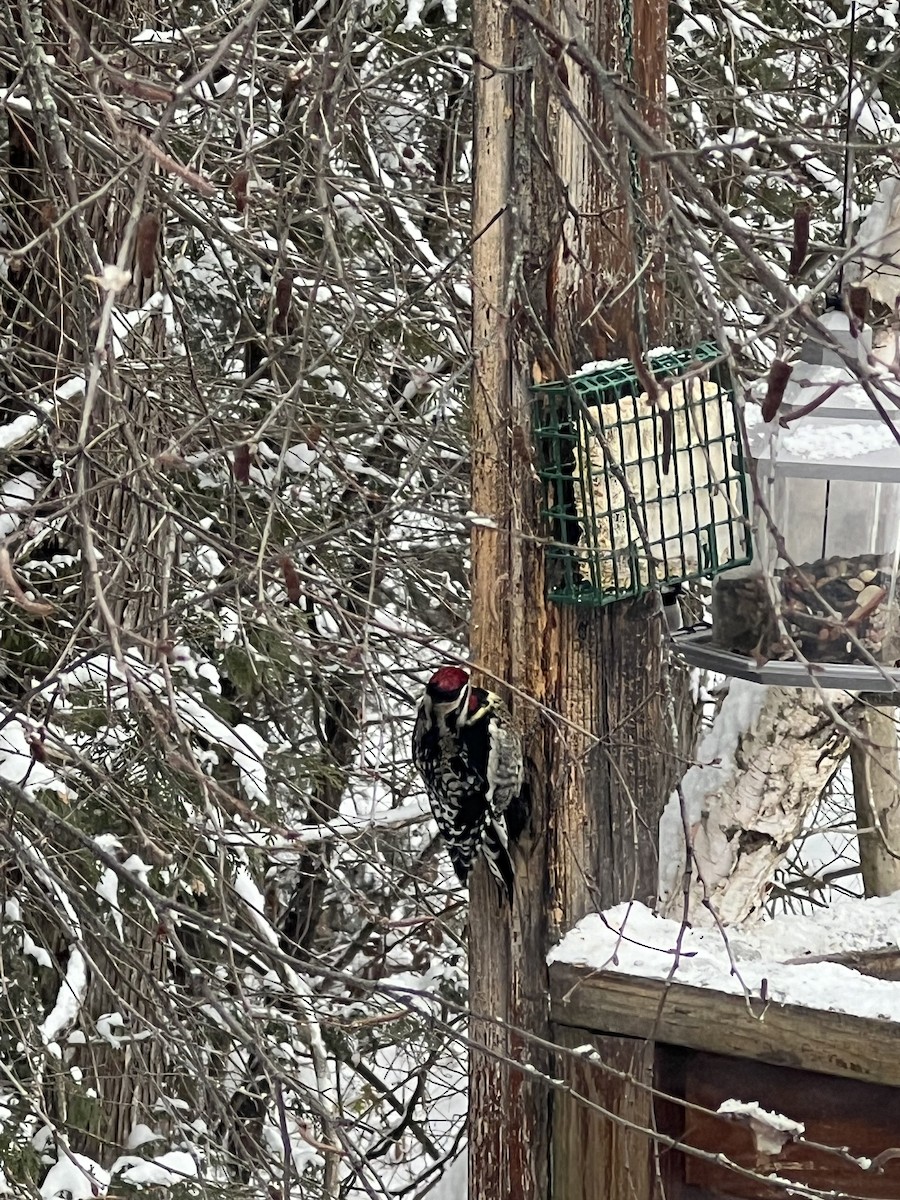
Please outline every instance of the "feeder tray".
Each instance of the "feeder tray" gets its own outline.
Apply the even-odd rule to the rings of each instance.
[[[716,367],[702,367],[721,358],[716,343],[705,343],[694,349],[654,351],[648,363],[660,389],[656,398],[649,397],[627,359],[606,368],[533,388],[534,420],[540,476],[545,488],[543,513],[551,524],[553,541],[547,549],[550,595],[554,602],[598,606],[640,596],[656,587],[667,589],[748,563],[751,557],[747,494],[739,420],[731,388]]]
[[[888,667],[874,667],[856,663],[838,664],[804,664],[796,660],[766,661],[732,652],[716,645],[712,625],[700,625],[677,632],[672,640],[680,655],[693,667],[762,684],[786,687],[818,687],[876,694],[900,693],[900,669]]]

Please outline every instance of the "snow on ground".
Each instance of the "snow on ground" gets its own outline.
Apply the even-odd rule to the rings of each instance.
[[[434,1188],[427,1193],[428,1200],[466,1200],[468,1193],[468,1178],[467,1174],[468,1162],[467,1154],[463,1153],[449,1166]]]
[[[797,963],[790,960],[900,945],[900,891],[893,896],[869,900],[847,900],[812,916],[787,915],[748,929],[693,929],[657,916],[640,903],[623,903],[603,914],[589,914],[548,954],[548,962],[564,962],[606,971],[659,979],[736,994],[767,995],[771,1001],[900,1022],[900,982],[871,978],[835,962]]]

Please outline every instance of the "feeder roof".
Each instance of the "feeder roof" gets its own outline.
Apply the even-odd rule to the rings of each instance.
[[[879,375],[872,380],[868,390],[860,381],[859,377],[844,366],[830,365],[814,365],[802,360],[793,364],[793,373],[784,393],[781,416],[805,407],[821,396],[825,397],[810,415],[818,418],[882,421],[881,416],[873,403],[872,392],[895,420],[900,420],[900,383],[893,376]]]
[[[879,414],[865,390],[849,372],[838,368],[798,364],[786,391],[777,422],[763,423],[758,409],[748,408],[745,414],[749,454],[760,463],[773,460],[776,474],[814,478],[826,477],[867,482],[900,482],[900,382],[879,380],[877,393],[884,409],[892,418],[890,424]],[[825,394],[824,400],[813,409],[783,424],[790,414],[812,403]]]
[[[841,367],[845,365],[845,356],[851,359],[858,358],[864,361],[872,346],[872,330],[866,327],[856,332],[852,331],[848,316],[843,311],[827,311],[818,320],[819,325],[827,331],[827,339],[810,336],[804,342],[800,351],[800,358],[805,363]]]

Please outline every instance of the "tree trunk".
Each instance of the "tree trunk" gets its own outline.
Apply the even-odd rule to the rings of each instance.
[[[900,890],[900,742],[898,738],[897,709],[863,707],[855,721],[855,733],[850,748],[850,753],[856,809],[860,863],[866,897],[885,896]]]
[[[514,173],[514,144],[508,123],[513,101],[514,30],[510,7],[499,0],[474,5],[474,40],[482,64],[476,74],[476,182],[473,212],[474,231],[486,230],[473,249],[474,278],[472,444],[473,510],[489,519],[472,530],[472,657],[491,681],[507,686],[522,726],[530,776],[536,781],[546,777],[546,732],[539,708],[548,700],[547,669],[555,655],[551,614],[545,607],[543,563],[537,544],[526,536],[535,530],[536,491],[528,441],[529,403],[514,361],[509,314],[513,265],[512,224],[507,207]],[[544,1070],[547,1059],[506,1025],[544,1035],[548,1032],[545,969],[548,912],[546,898],[547,817],[545,788],[534,785],[531,837],[524,837],[514,906],[500,907],[495,882],[479,868],[470,881],[469,954],[471,1037],[486,1053],[472,1053],[470,1068],[470,1196],[546,1197],[548,1185],[549,1101],[543,1084],[507,1067],[508,1060],[529,1062]]]
[[[596,1175],[569,1123],[579,1119],[577,1100],[556,1100],[534,1074],[518,1072],[509,1060],[564,1075],[569,1068],[527,1042],[527,1033],[548,1038],[545,956],[550,945],[589,910],[632,896],[649,901],[656,892],[655,830],[673,772],[663,674],[661,621],[652,604],[620,605],[601,611],[548,605],[541,547],[540,498],[531,450],[528,383],[567,374],[585,361],[638,347],[658,334],[662,294],[654,229],[661,223],[653,175],[646,166],[635,167],[625,141],[613,135],[600,80],[564,53],[570,38],[582,38],[616,71],[633,66],[646,117],[658,121],[664,80],[665,12],[655,0],[635,5],[634,63],[627,62],[616,10],[599,0],[583,5],[577,20],[559,5],[548,15],[490,0],[479,0],[474,15],[477,58],[474,229],[473,419],[472,654],[486,678],[507,688],[525,734],[532,807],[531,828],[521,844],[514,910],[501,909],[493,882],[479,869],[471,882],[469,965],[472,1039],[486,1050],[472,1055],[470,1101],[470,1195],[544,1198],[551,1188],[551,1140],[556,1142],[553,1174],[569,1200],[596,1194]],[[645,1094],[599,1075],[601,1101],[648,1126],[649,1110]],[[595,1117],[610,1157],[639,1170],[634,1151],[612,1124]],[[653,263],[641,297],[632,286],[640,261]],[[642,1152],[649,1172],[649,1139],[642,1140]]]
[[[850,693],[771,687],[733,679],[716,719],[699,746],[697,764],[689,769],[667,808],[661,827],[660,897],[663,915],[701,925],[717,920],[730,925],[760,914],[772,876],[802,829],[804,820],[845,757],[850,739],[846,723],[856,719],[856,700]],[[685,823],[689,830],[692,862],[685,908]]]

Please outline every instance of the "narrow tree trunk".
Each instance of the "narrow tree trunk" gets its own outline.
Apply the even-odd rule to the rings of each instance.
[[[900,740],[898,736],[897,710],[866,706],[855,720],[856,733],[851,744],[850,753],[857,820],[860,863],[866,896],[886,896],[900,890]]]
[[[544,778],[547,767],[540,708],[547,698],[547,681],[540,667],[552,654],[536,652],[538,644],[551,642],[541,554],[529,535],[535,530],[536,492],[528,442],[528,398],[513,362],[509,317],[514,250],[508,205],[515,168],[509,122],[513,99],[514,30],[510,7],[501,0],[487,0],[474,7],[474,37],[481,64],[477,70],[476,177],[473,218],[475,232],[484,231],[473,247],[474,299],[473,346],[475,358],[472,411],[473,509],[491,522],[474,526],[472,542],[473,611],[471,637],[473,658],[491,680],[508,687],[522,726],[533,780]],[[513,911],[499,905],[496,886],[483,870],[476,870],[470,884],[469,979],[472,1037],[486,1052],[472,1054],[470,1072],[470,1195],[542,1200],[547,1194],[549,1162],[549,1101],[543,1084],[506,1066],[511,1059],[546,1067],[546,1057],[511,1031],[507,1024],[545,1036],[548,1030],[545,967],[547,912],[545,873],[547,804],[544,786],[533,787],[532,837],[525,837]]]
[[[531,830],[522,842],[514,911],[499,907],[496,889],[483,871],[476,871],[470,891],[470,995],[472,1036],[486,1051],[472,1054],[470,1102],[470,1196],[543,1199],[550,1194],[575,1200],[607,1187],[587,1160],[590,1142],[574,1134],[582,1119],[590,1121],[605,1147],[604,1158],[649,1179],[649,1140],[623,1139],[615,1126],[552,1094],[533,1074],[515,1070],[518,1061],[565,1076],[569,1060],[551,1061],[526,1035],[548,1038],[545,955],[552,942],[589,910],[632,896],[649,901],[656,892],[655,832],[672,771],[669,712],[664,700],[661,626],[652,604],[619,605],[605,611],[559,607],[546,603],[539,493],[533,460],[528,386],[533,377],[558,378],[589,360],[632,349],[658,334],[662,294],[652,229],[660,217],[652,173],[634,162],[622,140],[613,136],[600,82],[564,53],[570,38],[580,38],[619,72],[626,63],[618,8],[591,0],[572,18],[562,4],[533,15],[495,0],[478,0],[474,13],[477,60],[474,231],[473,511],[478,515],[472,538],[473,619],[471,640],[474,662],[487,678],[507,688],[525,733],[532,801]],[[657,119],[664,78],[665,13],[655,0],[635,5],[636,90],[648,98],[643,115]],[[591,1095],[639,1123],[650,1124],[647,1094],[598,1073]],[[640,260],[654,263],[640,305],[633,286]],[[602,1048],[617,1064],[635,1066],[631,1053],[611,1045]]]

